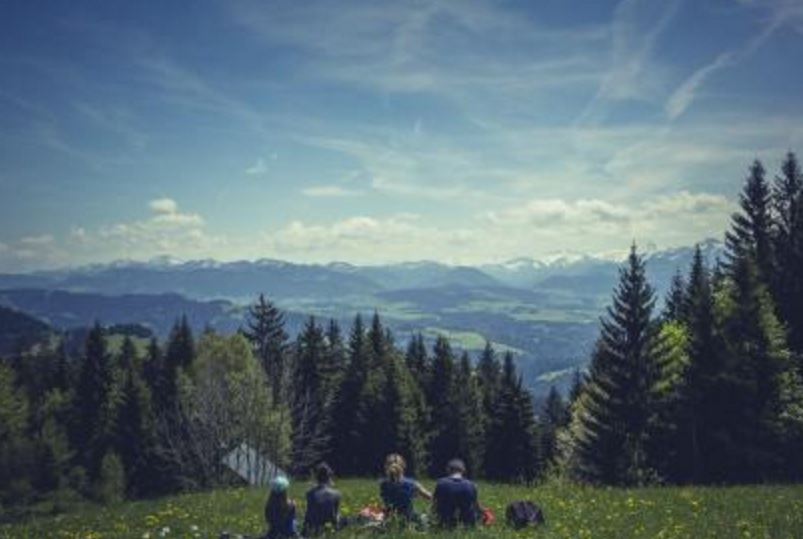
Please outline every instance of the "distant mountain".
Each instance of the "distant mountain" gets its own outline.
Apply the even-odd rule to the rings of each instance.
[[[222,300],[205,302],[190,300],[177,294],[130,294],[115,296],[92,293],[80,293],[56,290],[23,289],[19,290],[0,290],[0,306],[34,316],[56,329],[63,330],[90,326],[98,321],[107,326],[138,324],[164,337],[178,316],[186,315],[191,325],[199,331],[207,325],[228,332],[235,331],[239,326],[243,310],[227,301]]]
[[[479,269],[467,266],[452,266],[430,261],[423,261],[388,265],[368,266],[356,266],[340,263],[331,264],[326,267],[345,274],[359,275],[372,281],[385,290],[395,290],[419,288],[432,288],[444,286],[463,286],[467,287],[484,286],[495,286],[500,284],[497,280]]]
[[[448,265],[430,261],[371,266],[359,266],[340,262],[324,265],[298,264],[268,259],[223,263],[212,260],[182,262],[165,256],[148,262],[125,261],[65,270],[19,275],[0,275],[0,304],[32,315],[59,329],[90,326],[96,319],[105,324],[140,324],[164,338],[178,315],[186,314],[196,331],[208,326],[223,332],[235,332],[243,322],[245,306],[263,291],[285,311],[290,335],[295,335],[307,315],[338,319],[346,330],[356,313],[379,312],[402,346],[411,333],[421,332],[430,340],[440,332],[449,336],[456,348],[477,352],[488,338],[501,350],[513,351],[530,386],[543,393],[552,383],[565,384],[576,366],[585,365],[598,330],[598,318],[610,300],[623,257],[564,253],[540,259],[521,258],[477,267]],[[693,247],[647,252],[647,273],[661,298],[677,269],[686,270],[692,261]],[[701,245],[710,264],[722,254],[722,243],[708,240]]]
[[[24,347],[40,340],[46,337],[50,333],[51,329],[46,323],[30,315],[8,307],[0,306],[0,355],[8,354],[16,351],[17,347]]]

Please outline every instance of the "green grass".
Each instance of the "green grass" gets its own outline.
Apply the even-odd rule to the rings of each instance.
[[[556,484],[534,488],[480,483],[481,502],[492,509],[500,520],[491,528],[435,534],[443,538],[608,538],[642,537],[647,538],[803,538],[803,486],[762,486],[715,488],[602,489]],[[249,489],[235,489],[179,496],[158,500],[127,503],[111,507],[94,507],[54,517],[40,518],[24,523],[0,527],[0,537],[16,538],[35,537],[94,538],[107,537],[159,537],[159,529],[170,527],[167,537],[217,537],[221,530],[255,535],[263,531],[262,512],[265,496],[264,491]],[[515,532],[502,523],[505,505],[515,499],[532,499],[543,507],[548,523],[540,529]],[[341,480],[337,486],[344,494],[343,513],[354,515],[363,505],[377,502],[377,483],[369,480]],[[377,533],[364,530],[346,530],[337,535],[346,539],[371,536]],[[422,532],[408,531],[404,533],[383,534],[388,537],[414,538],[426,536]],[[303,491],[308,485],[293,484],[292,494],[302,507]],[[419,502],[418,509],[425,510],[426,506]]]

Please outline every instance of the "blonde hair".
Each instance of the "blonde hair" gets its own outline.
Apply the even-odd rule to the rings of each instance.
[[[385,472],[388,479],[394,482],[399,482],[404,474],[406,463],[404,459],[401,455],[395,453],[387,456],[385,462]]]

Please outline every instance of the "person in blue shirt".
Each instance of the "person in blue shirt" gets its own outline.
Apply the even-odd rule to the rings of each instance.
[[[303,534],[308,537],[320,534],[327,528],[338,530],[342,525],[339,512],[341,497],[340,492],[333,488],[333,470],[324,462],[316,466],[314,473],[317,485],[308,491],[306,495],[307,505],[304,522]]]
[[[432,495],[420,483],[411,478],[405,477],[406,463],[402,456],[398,454],[392,454],[387,456],[385,463],[385,477],[380,483],[380,495],[384,505],[385,512],[388,516],[397,515],[407,520],[418,520],[413,507],[413,501],[416,496],[420,496],[427,500],[432,500]]]
[[[296,505],[288,496],[289,480],[283,476],[278,476],[272,480],[270,487],[270,493],[265,508],[265,518],[268,528],[267,539],[275,539],[294,538],[298,536],[296,525]]]
[[[465,464],[460,459],[453,459],[448,463],[447,470],[448,476],[438,480],[436,486],[433,497],[434,507],[439,525],[446,528],[455,528],[459,522],[466,526],[475,526],[479,519],[478,493],[475,484],[464,477],[465,471]]]

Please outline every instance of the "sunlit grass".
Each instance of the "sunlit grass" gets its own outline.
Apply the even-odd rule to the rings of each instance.
[[[553,483],[535,488],[480,483],[481,502],[495,512],[499,520],[496,525],[484,529],[437,534],[442,537],[511,538],[515,537],[570,538],[594,537],[609,538],[641,537],[648,538],[803,538],[803,486],[761,486],[718,488],[597,489]],[[250,489],[235,489],[185,495],[158,500],[127,503],[111,507],[94,507],[78,512],[0,527],[0,537],[63,537],[68,538],[133,537],[217,537],[223,529],[233,533],[256,535],[264,532],[262,513],[265,497],[265,491]],[[504,525],[504,507],[515,499],[531,499],[544,508],[547,524],[536,531],[515,532]],[[337,485],[344,493],[343,513],[352,515],[365,505],[378,502],[378,483],[368,480],[341,480]],[[303,491],[308,485],[296,482],[291,491],[303,514]],[[370,536],[373,532],[353,529],[342,532],[337,536],[347,538]],[[404,533],[393,533],[392,537],[423,537],[421,532],[409,531]],[[426,504],[418,503],[418,510],[427,510]]]

